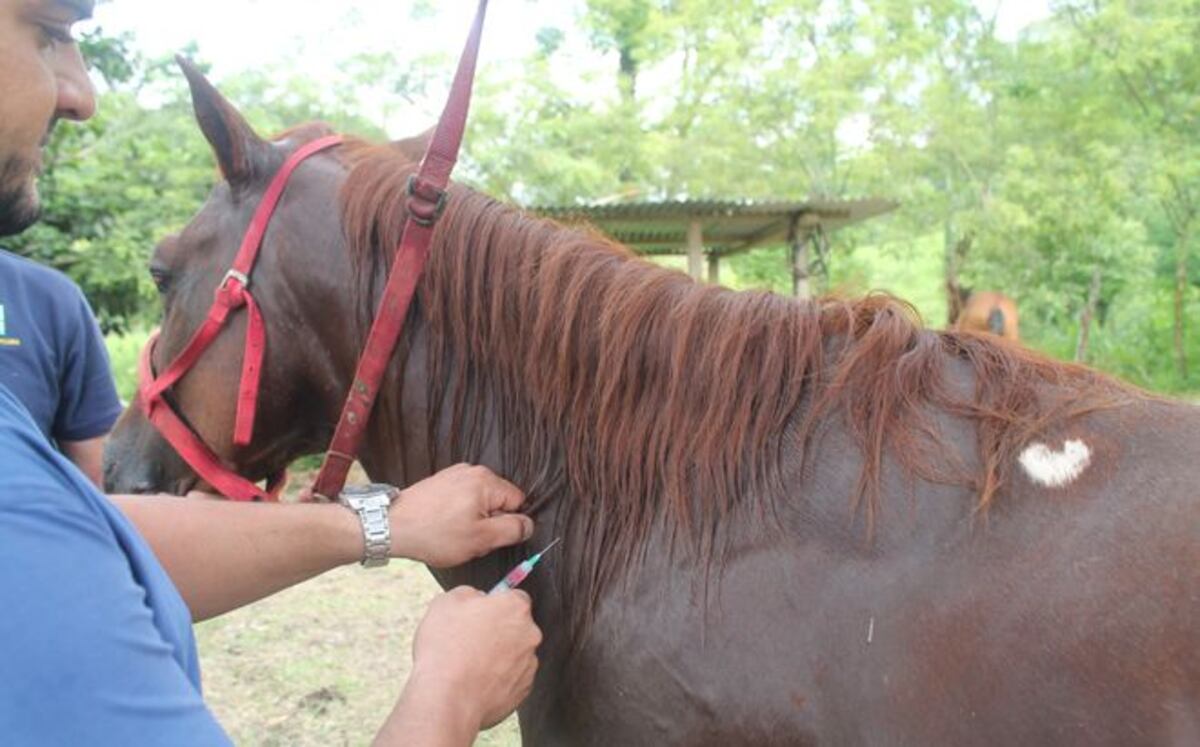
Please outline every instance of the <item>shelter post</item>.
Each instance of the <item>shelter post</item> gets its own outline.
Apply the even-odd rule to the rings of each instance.
[[[877,198],[846,200],[821,198],[807,201],[787,200],[676,200],[530,207],[534,214],[597,229],[645,257],[686,256],[687,273],[698,282],[720,283],[720,261],[762,247],[785,247],[795,295],[808,298],[816,289],[811,278],[824,271],[828,249],[827,237],[835,230],[893,210],[897,203]]]
[[[701,223],[697,220],[691,220],[688,225],[687,237],[688,265],[688,273],[696,280],[703,280],[703,240]]]
[[[797,212],[790,217],[788,232],[788,244],[790,248],[793,285],[793,295],[798,298],[807,299],[811,297],[809,282],[809,265],[807,236],[801,233],[799,224],[801,215]]]
[[[707,259],[708,263],[708,282],[712,284],[720,284],[720,259],[719,255],[715,253],[710,253]]]

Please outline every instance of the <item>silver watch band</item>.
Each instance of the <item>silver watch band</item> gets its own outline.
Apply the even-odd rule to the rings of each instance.
[[[371,505],[357,509],[364,535],[364,554],[361,563],[364,567],[376,567],[386,565],[390,559],[391,540],[387,505]]]
[[[356,513],[360,521],[364,538],[364,550],[361,564],[365,567],[376,567],[386,565],[390,559],[391,540],[388,513],[391,502],[400,494],[395,487],[384,484],[370,484],[359,486],[347,486],[339,496],[339,502]]]

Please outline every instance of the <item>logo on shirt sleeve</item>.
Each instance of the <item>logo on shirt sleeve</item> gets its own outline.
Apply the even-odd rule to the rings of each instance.
[[[3,304],[0,304],[0,347],[15,347],[21,345],[21,340],[16,337],[11,337],[7,335],[5,308]]]

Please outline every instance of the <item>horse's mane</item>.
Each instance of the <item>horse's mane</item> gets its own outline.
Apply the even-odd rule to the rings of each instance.
[[[1133,391],[1090,369],[1052,361],[1015,346],[977,335],[923,330],[912,307],[886,294],[802,301],[765,292],[738,292],[695,282],[685,274],[654,265],[595,233],[563,227],[457,185],[438,228],[414,312],[429,325],[429,401],[450,407],[453,458],[478,461],[491,426],[503,434],[503,472],[536,500],[552,500],[570,491],[564,530],[580,560],[579,575],[566,583],[590,611],[603,588],[643,551],[652,531],[667,527],[668,539],[691,538],[701,557],[711,559],[720,519],[734,510],[769,518],[788,496],[781,479],[784,457],[806,452],[819,421],[839,415],[861,449],[864,462],[855,509],[874,521],[885,454],[923,479],[968,485],[976,492],[978,509],[986,509],[1008,483],[1019,452],[1033,435],[1066,420],[1130,397]],[[342,149],[351,170],[342,192],[343,219],[350,250],[361,264],[365,297],[374,297],[390,263],[404,219],[404,184],[413,159],[397,149],[354,142]],[[979,466],[973,474],[936,457],[941,436],[929,414],[938,409],[976,422]],[[974,382],[953,382],[946,364],[956,360]],[[484,404],[490,401],[496,421],[485,423]]]

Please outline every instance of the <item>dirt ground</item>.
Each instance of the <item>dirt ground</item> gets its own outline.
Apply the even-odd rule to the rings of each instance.
[[[412,637],[428,603],[440,590],[424,566],[408,561],[394,561],[384,568],[362,569],[356,565],[338,569],[248,607],[196,626],[206,700],[235,743],[249,747],[367,746],[395,702],[410,669]],[[515,717],[481,735],[476,745],[507,747],[521,743]],[[292,485],[308,484],[306,479],[298,479]]]
[[[423,565],[396,560],[383,569],[342,568],[246,608],[197,626],[205,697],[237,745],[304,747],[368,744],[398,695],[410,668],[412,636],[428,601],[440,590]],[[520,744],[515,717],[481,736],[476,744],[496,747]]]

